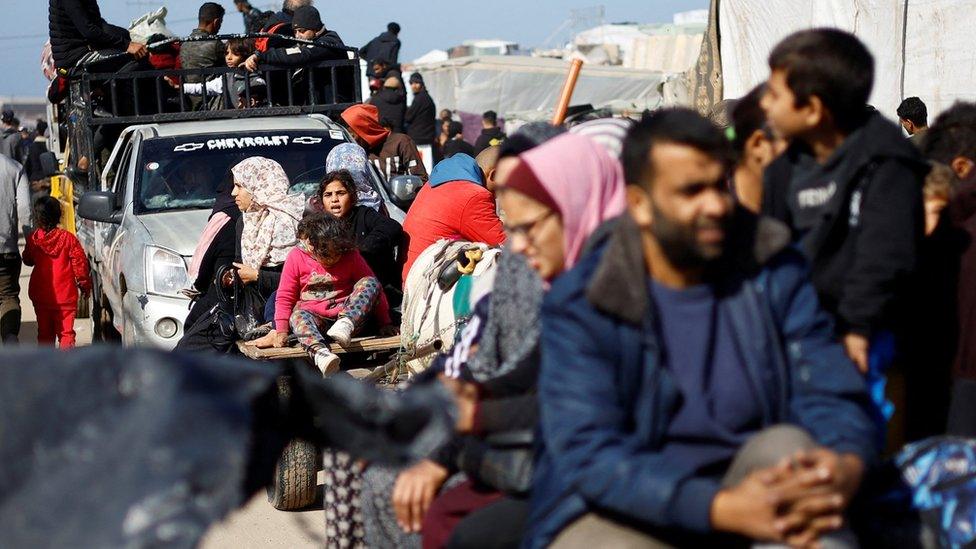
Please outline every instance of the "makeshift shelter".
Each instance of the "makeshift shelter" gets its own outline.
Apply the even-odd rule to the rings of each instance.
[[[439,109],[445,108],[457,111],[463,116],[479,116],[483,111],[494,110],[509,121],[519,112],[550,112],[555,106],[569,66],[569,61],[565,60],[519,56],[491,56],[462,58],[415,67],[424,77],[427,86]],[[573,97],[573,104],[591,104],[595,107],[613,106],[617,110],[631,110],[639,112],[647,108],[656,108],[665,104],[667,73],[627,69],[619,67],[586,65],[579,79]]]
[[[897,107],[903,98],[917,95],[928,105],[930,118],[956,101],[976,99],[976,43],[971,39],[973,15],[976,11],[976,0],[827,0],[812,2],[805,0],[712,0],[709,26],[698,67],[688,74],[689,94],[698,110],[707,110],[707,106],[720,100],[740,97],[768,77],[767,58],[773,46],[787,35],[801,29],[827,26],[841,28],[854,33],[867,44],[876,60],[875,88],[870,101],[879,111],[894,119]]]

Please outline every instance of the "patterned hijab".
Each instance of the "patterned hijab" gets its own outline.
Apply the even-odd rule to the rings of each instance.
[[[333,148],[326,159],[326,173],[338,170],[346,170],[350,172],[355,183],[357,191],[357,203],[378,211],[382,201],[378,194],[369,183],[368,174],[367,154],[363,148],[354,143],[343,143]]]
[[[289,181],[286,173],[279,163],[265,157],[251,157],[232,167],[235,182],[251,194],[253,202],[249,210],[243,213],[244,226],[241,241],[242,262],[256,269],[277,266],[283,263],[288,253],[297,244],[296,229],[304,210],[304,197],[298,194],[289,194]]]

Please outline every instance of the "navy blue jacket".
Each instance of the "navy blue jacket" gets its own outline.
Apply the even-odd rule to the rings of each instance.
[[[556,280],[543,303],[542,362],[539,386],[541,428],[526,547],[545,547],[570,522],[588,512],[602,512],[652,527],[674,527],[696,532],[710,532],[710,505],[719,488],[718,479],[700,477],[685,464],[666,461],[660,454],[664,433],[682,398],[675,381],[662,365],[639,230],[629,216],[622,216],[579,264]],[[736,328],[736,340],[762,408],[764,426],[787,423],[803,427],[821,444],[839,452],[857,454],[869,465],[876,461],[878,437],[863,379],[835,340],[831,318],[820,309],[806,264],[800,253],[789,247],[789,231],[783,224],[739,211],[727,247],[732,250],[713,283]]]

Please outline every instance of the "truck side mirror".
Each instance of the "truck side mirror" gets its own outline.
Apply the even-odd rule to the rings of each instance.
[[[391,195],[397,201],[403,203],[409,203],[415,198],[420,189],[424,185],[423,181],[419,176],[411,175],[402,175],[392,178],[389,184]]]
[[[122,216],[121,212],[115,210],[115,197],[113,192],[107,191],[87,191],[80,197],[78,209],[78,215],[85,219],[101,222],[117,224],[121,223]]]
[[[49,151],[41,154],[39,158],[41,165],[43,177],[52,177],[60,174],[60,168],[58,160],[55,153]]]

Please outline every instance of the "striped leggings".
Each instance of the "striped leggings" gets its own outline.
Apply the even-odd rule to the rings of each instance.
[[[289,320],[292,331],[296,336],[300,344],[311,353],[323,348],[327,348],[326,338],[323,334],[339,318],[346,318],[352,321],[357,331],[365,325],[383,290],[378,280],[373,277],[365,277],[356,283],[352,292],[343,305],[342,309],[337,318],[327,318],[296,307]]]

